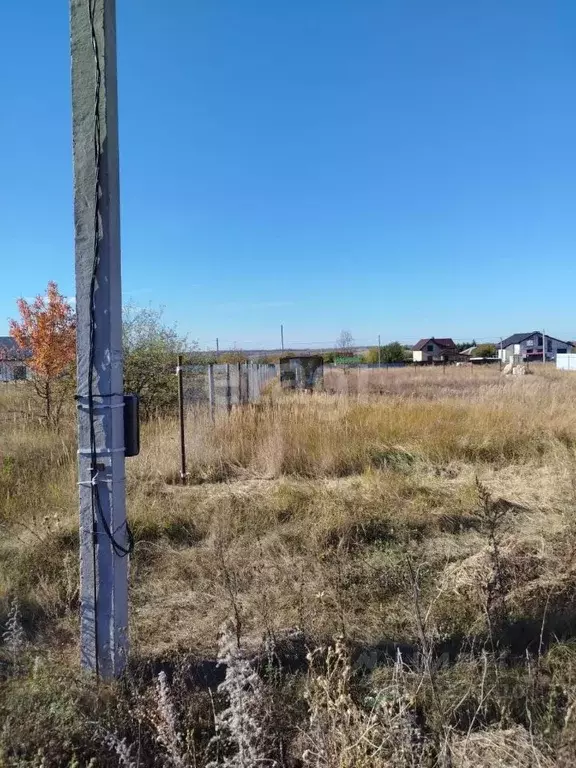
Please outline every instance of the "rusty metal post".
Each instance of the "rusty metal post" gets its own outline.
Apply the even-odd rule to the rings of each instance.
[[[182,367],[183,363],[183,359],[182,355],[178,355],[177,362],[178,390],[179,423],[180,431],[180,477],[183,484],[186,482],[187,471],[186,462],[185,429],[184,396],[183,385],[183,372]]]
[[[213,364],[209,364],[208,369],[208,384],[209,404],[210,414],[212,422],[216,421],[215,420],[215,395],[214,372],[214,368]]]
[[[231,400],[231,394],[230,371],[230,364],[226,362],[226,404],[227,412],[230,413],[232,405]]]

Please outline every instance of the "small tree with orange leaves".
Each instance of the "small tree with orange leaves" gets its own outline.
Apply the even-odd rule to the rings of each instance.
[[[45,297],[40,295],[31,303],[22,298],[17,301],[21,321],[10,320],[10,334],[20,349],[27,357],[27,364],[33,373],[33,382],[37,395],[44,401],[45,415],[48,423],[57,424],[66,397],[70,391],[76,351],[76,324],[75,313],[65,297],[60,294],[56,283],[50,280]]]

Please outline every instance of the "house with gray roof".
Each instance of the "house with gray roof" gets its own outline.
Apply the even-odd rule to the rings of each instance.
[[[572,348],[571,342],[560,340],[541,331],[535,331],[526,333],[516,333],[503,340],[498,350],[498,358],[505,362],[511,361],[515,355],[523,362],[535,361],[539,362],[544,359],[544,353],[546,361],[554,361],[557,354],[565,354],[571,352]]]
[[[8,336],[0,336],[0,382],[6,382],[26,379],[29,375],[28,369],[25,362],[28,353],[21,350],[13,339]]]

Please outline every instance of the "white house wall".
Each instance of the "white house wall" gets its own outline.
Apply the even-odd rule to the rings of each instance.
[[[433,362],[438,362],[442,360],[442,354],[444,350],[437,345],[433,342],[429,342],[429,344],[433,345],[433,352],[428,351],[428,344],[421,350],[413,351],[413,362],[428,362],[428,358],[431,354],[433,358]]]

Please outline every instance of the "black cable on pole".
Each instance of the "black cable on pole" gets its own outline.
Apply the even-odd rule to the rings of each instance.
[[[89,355],[88,399],[90,430],[90,437],[93,509],[96,509],[106,535],[110,541],[116,556],[124,557],[132,553],[134,546],[134,540],[130,528],[126,522],[128,542],[127,548],[116,540],[103,514],[96,478],[97,474],[97,455],[94,416],[94,404],[93,381],[95,346],[95,306],[94,299],[100,256],[99,250],[100,240],[100,216],[101,166],[100,101],[101,74],[97,36],[95,26],[95,0],[88,0],[91,33],[95,62],[94,142],[94,160],[96,176],[95,191],[93,265],[90,286],[90,316]],[[111,393],[104,397],[112,397]]]
[[[95,638],[98,636],[98,619],[96,607],[97,591],[97,539],[98,521],[102,526],[104,533],[111,543],[114,553],[121,558],[130,555],[134,548],[134,539],[128,523],[126,523],[128,547],[117,541],[106,520],[102,509],[97,480],[98,471],[97,464],[98,459],[94,418],[94,400],[93,383],[95,348],[95,309],[94,298],[100,258],[100,217],[101,167],[100,99],[101,81],[101,71],[95,21],[95,11],[96,0],[87,0],[92,44],[95,63],[94,122],[94,132],[93,136],[95,179],[93,261],[90,288],[88,389],[87,393],[90,431],[91,475],[91,500],[93,535],[93,586]],[[95,647],[95,673],[99,676],[98,644],[96,640]],[[99,397],[112,397],[113,393]]]

